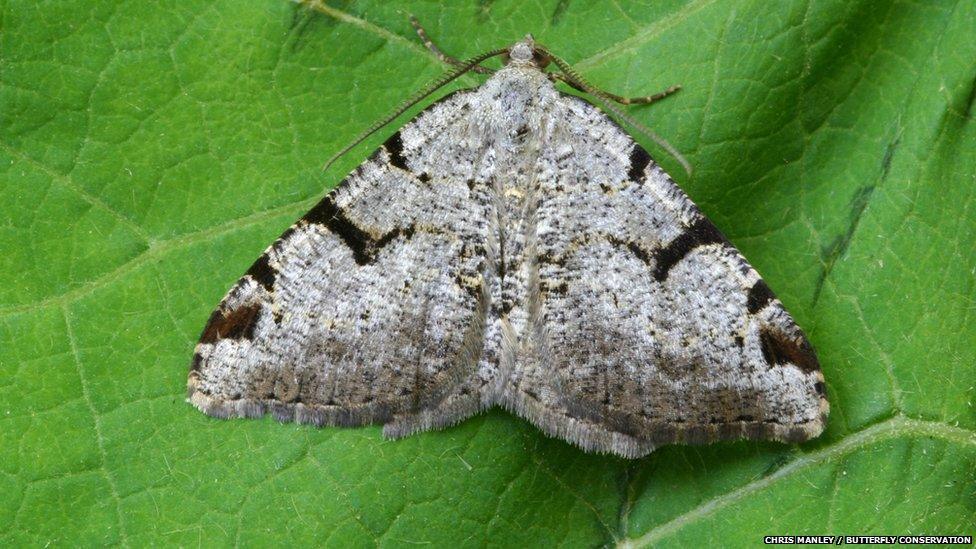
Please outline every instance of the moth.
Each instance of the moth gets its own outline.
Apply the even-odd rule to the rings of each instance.
[[[530,36],[513,45],[460,63],[435,88],[497,55],[506,62],[479,87],[454,92],[433,104],[403,126],[308,213],[283,233],[230,289],[208,321],[196,347],[188,380],[188,401],[207,414],[222,418],[272,415],[279,420],[324,426],[382,424],[385,437],[396,438],[453,424],[494,405],[510,410],[546,432],[587,449],[636,459],[667,443],[700,443],[743,438],[801,442],[821,434],[829,408],[820,366],[808,339],[754,269],[639,144],[599,108],[579,97],[558,91],[557,79],[602,98],[625,100],[597,90]],[[562,72],[546,71],[553,62]]]

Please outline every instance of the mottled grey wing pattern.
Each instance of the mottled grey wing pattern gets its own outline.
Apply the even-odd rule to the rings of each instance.
[[[506,397],[508,405],[550,433],[573,441],[584,447],[636,458],[663,443],[699,443],[738,438],[802,441],[821,433],[828,408],[823,377],[810,344],[760,276],[639,145],[598,109],[576,97],[564,96],[555,118],[558,127],[540,153],[539,171],[557,176],[541,180],[535,216],[540,221],[534,239],[537,288],[521,350]]]
[[[488,204],[472,198],[465,177],[446,177],[407,170],[402,132],[417,136],[411,146],[474,162],[458,133],[466,130],[467,92],[446,97],[406,125],[270,247],[228,293],[209,320],[196,349],[188,384],[189,399],[201,410],[217,417],[255,417],[271,411],[278,419],[325,425],[356,425],[393,422],[387,428],[398,435],[459,420],[480,409],[479,393],[471,385],[481,351],[487,304],[483,281],[487,261],[483,247],[488,237]]]
[[[278,419],[325,425],[385,424],[384,435],[395,437],[460,421],[481,409],[500,403],[548,432],[586,448],[637,458],[668,442],[700,443],[737,437],[803,441],[821,432],[828,409],[820,367],[806,338],[752,267],[628,135],[590,103],[556,92],[529,38],[509,49],[509,63],[478,88],[448,96],[405,125],[324,200],[279,238],[233,287],[211,317],[198,344],[188,382],[190,401],[206,413],[221,417],[259,416],[270,411]]]

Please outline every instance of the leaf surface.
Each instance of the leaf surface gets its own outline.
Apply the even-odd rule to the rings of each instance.
[[[283,541],[343,545],[612,545],[756,543],[769,534],[972,534],[976,523],[976,155],[976,5],[970,2],[635,2],[584,3],[553,0],[435,3],[285,1],[31,2],[9,0],[0,4],[0,250],[0,511],[0,545],[262,545]],[[388,443],[377,428],[319,429],[264,421],[217,421],[184,403],[185,378],[193,346],[210,310],[264,248],[394,129],[379,132],[323,175],[322,162],[445,68],[417,41],[406,18],[414,12],[443,50],[464,58],[532,34],[600,87],[623,95],[646,95],[680,82],[683,92],[655,106],[627,110],[683,151],[695,168],[692,177],[640,135],[636,135],[765,277],[818,348],[833,408],[824,436],[798,447],[774,443],[726,443],[703,447],[666,447],[637,462],[584,453],[501,411],[490,411],[450,429]],[[468,74],[459,85],[475,86],[482,78]]]

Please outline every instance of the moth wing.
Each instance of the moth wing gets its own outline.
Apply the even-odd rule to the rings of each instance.
[[[822,432],[828,407],[822,374],[810,343],[760,276],[641,147],[601,111],[577,97],[564,96],[539,161],[539,172],[556,175],[540,179],[536,216],[534,289],[526,333],[504,398],[505,404],[550,433],[588,448],[636,458],[667,442],[699,443],[740,438],[803,441]]]
[[[458,421],[483,407],[475,375],[486,319],[487,298],[483,287],[485,259],[479,244],[487,239],[486,205],[470,198],[465,179],[418,172],[407,165],[427,151],[456,156],[462,168],[469,153],[458,136],[466,131],[465,107],[469,94],[463,91],[442,99],[403,127],[319,203],[272,244],[228,293],[210,318],[197,346],[188,381],[189,400],[203,412],[216,417],[255,417],[270,412],[279,420],[326,425],[387,424],[387,434],[397,435]]]

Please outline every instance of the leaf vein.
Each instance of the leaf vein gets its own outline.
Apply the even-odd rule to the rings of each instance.
[[[812,466],[822,464],[836,458],[840,458],[874,444],[899,437],[922,436],[936,438],[952,444],[976,448],[976,432],[934,421],[913,419],[898,415],[889,419],[848,435],[838,442],[796,458],[771,474],[734,490],[706,501],[695,508],[667,522],[652,529],[640,537],[622,540],[617,547],[644,547],[655,543],[677,532],[686,526],[708,517],[714,513],[744,498]]]

